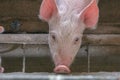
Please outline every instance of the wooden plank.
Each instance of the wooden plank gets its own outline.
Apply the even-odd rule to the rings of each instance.
[[[47,37],[49,36],[46,34],[2,34],[0,35],[1,39],[0,37],[0,43],[6,43],[21,44],[48,44]],[[102,35],[98,34],[100,35],[87,34],[89,35],[84,35],[83,38],[83,44],[85,45],[89,45],[87,44],[92,45],[120,45],[120,35],[119,34],[115,34],[107,35],[109,34],[103,35],[105,34]]]
[[[27,16],[25,17],[30,16],[28,17],[33,16],[37,16],[39,13],[39,8],[42,0],[33,0],[35,1],[31,0],[10,0],[12,1],[6,0],[0,0],[0,16],[10,16],[8,17],[15,16],[13,17],[20,16]]]
[[[25,33],[23,32],[30,33],[40,33],[43,32],[41,33],[45,32],[48,33],[48,27],[47,23],[42,21],[37,17],[2,17],[0,20],[0,25],[2,25],[5,29],[5,33]],[[13,26],[15,25],[11,25],[17,21],[19,26],[11,27]]]
[[[88,29],[87,31],[86,29],[84,33],[87,34],[120,34],[120,23],[99,23],[97,27],[95,28],[97,29],[91,30]]]
[[[47,44],[48,43],[47,40],[47,34],[41,34],[43,35],[39,34],[1,34],[0,37],[1,35],[0,43],[8,43],[21,44]]]
[[[1,17],[0,21],[0,25],[3,25],[5,27],[5,31],[8,32],[12,32],[21,33],[25,32],[32,33],[39,33],[43,32],[48,33],[48,25],[45,23],[41,22],[38,18],[39,8],[42,0],[33,0],[35,1],[29,0],[10,0],[12,1],[7,0],[3,1],[4,0],[0,0],[0,19]],[[110,1],[106,0],[101,0],[99,4],[100,10],[100,18],[98,28],[95,30],[86,30],[85,33],[100,34],[111,34],[109,33],[119,34],[120,32],[119,26],[120,26],[119,16],[120,12],[118,7],[120,3],[120,1],[118,0],[117,0],[113,2],[113,0],[108,0]],[[12,22],[16,21],[17,19],[20,23],[19,30],[13,30],[11,26]],[[109,1],[109,5],[107,5],[108,3]],[[24,8],[22,7],[20,6],[24,6]],[[109,6],[110,5],[112,6]],[[109,24],[106,24],[107,23]]]
[[[0,24],[0,25],[4,26],[5,30],[5,33],[21,33],[25,32],[28,33],[48,33],[49,28],[47,27],[49,27],[47,23],[39,20],[37,20],[37,18],[32,17],[34,18],[29,18],[25,17],[27,18],[16,18],[18,19],[11,18],[1,19]],[[93,30],[89,30],[89,29],[84,32],[86,34],[120,34],[120,23],[99,23],[97,28]],[[11,26],[14,21],[19,21],[20,26],[17,26],[13,28],[12,26]]]
[[[101,34],[95,35],[89,34],[84,36],[83,37],[83,44],[96,45],[120,45],[120,35],[118,34],[109,34],[111,35],[106,34],[100,35]]]
[[[100,0],[99,3],[100,13],[100,17],[99,22],[109,22],[116,23],[120,22],[120,12],[119,8],[118,8],[120,4],[120,0]]]
[[[33,16],[35,17],[36,15],[36,18],[39,13],[39,8],[42,0],[33,0],[35,1],[31,0],[10,0],[12,1],[6,0],[0,0],[0,10],[1,14],[0,12],[0,17],[7,16],[12,17],[10,16],[19,17],[17,16],[21,17],[19,16],[28,17],[32,17],[30,16],[34,17]],[[99,22],[111,22],[118,23],[119,21],[120,13],[119,9],[120,1],[118,0],[112,1],[114,0],[101,0],[99,1],[100,13],[100,18]],[[109,1],[109,5],[108,3]],[[110,5],[112,6],[109,6]]]
[[[45,32],[48,33],[48,24],[47,23],[42,21],[37,17],[15,17],[17,18],[13,17],[4,17],[0,19],[0,25],[2,25],[5,29],[5,33],[25,33],[23,32],[30,33],[41,33]],[[18,25],[20,26],[15,26]]]

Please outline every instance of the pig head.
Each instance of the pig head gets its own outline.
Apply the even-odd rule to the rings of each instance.
[[[39,14],[40,19],[44,20],[44,21],[48,22],[49,26],[49,35],[48,37],[49,45],[53,60],[55,64],[54,72],[57,73],[70,73],[70,69],[69,68],[73,61],[80,47],[83,34],[83,33],[86,28],[90,28],[91,29],[95,27],[98,21],[99,13],[98,7],[97,5],[97,1],[95,0],[43,0],[43,1],[40,8],[40,16]]]

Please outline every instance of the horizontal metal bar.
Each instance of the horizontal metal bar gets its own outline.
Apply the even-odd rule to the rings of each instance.
[[[92,74],[78,75],[65,75],[51,74],[47,73],[49,74],[35,73],[7,73],[3,74],[0,74],[0,80],[119,80],[120,78],[120,73],[101,73],[97,74],[97,73]]]
[[[46,73],[48,74],[36,73],[8,73],[4,74],[0,74],[0,80],[119,80],[120,78],[120,73],[101,73],[87,74],[83,75],[85,74],[79,75],[66,75],[52,74]]]

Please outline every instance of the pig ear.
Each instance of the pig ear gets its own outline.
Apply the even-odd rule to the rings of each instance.
[[[99,11],[96,0],[92,0],[89,5],[85,8],[84,9],[82,12],[80,17],[82,17],[80,18],[84,20],[83,21],[85,24],[87,28],[94,28],[96,25],[98,21],[99,13]]]
[[[40,19],[47,21],[50,21],[48,20],[52,17],[53,13],[56,13],[54,12],[58,9],[56,9],[56,5],[54,0],[43,0],[43,1],[40,8],[40,14],[39,15]]]

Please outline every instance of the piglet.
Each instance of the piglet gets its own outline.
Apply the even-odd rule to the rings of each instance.
[[[95,0],[43,0],[40,9],[40,13],[39,15],[40,19],[44,20],[44,21],[48,22],[49,26],[49,31],[48,40],[51,53],[52,57],[53,60],[55,65],[54,72],[57,73],[69,73],[71,72],[70,67],[78,51],[81,44],[81,42],[84,30],[87,28],[94,29],[98,21],[99,14],[99,10],[97,5],[97,1]]]

